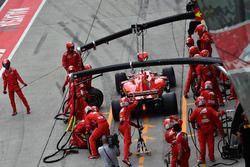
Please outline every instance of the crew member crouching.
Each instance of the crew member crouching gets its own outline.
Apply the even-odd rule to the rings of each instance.
[[[70,145],[76,146],[76,147],[85,149],[87,148],[87,144],[86,140],[87,140],[85,135],[86,133],[86,124],[84,120],[83,120],[79,122],[78,122],[73,131],[71,140],[70,141]]]

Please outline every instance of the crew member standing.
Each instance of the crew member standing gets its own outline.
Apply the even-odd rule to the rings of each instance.
[[[217,77],[218,75],[216,70],[214,66],[212,65],[199,64],[195,69],[197,76],[197,85],[195,86],[200,86],[200,90],[203,90],[205,86],[205,82],[207,81],[211,81],[213,86],[213,90],[218,99],[220,104],[218,105],[223,106],[224,106],[224,103],[222,93],[219,87],[219,82],[218,84]]]
[[[187,167],[189,166],[189,162],[190,152],[190,148],[188,142],[188,138],[187,133],[181,131],[182,129],[180,124],[177,123],[173,125],[173,131],[177,133],[176,138],[176,144],[175,142],[177,149],[177,153],[178,153],[176,158],[177,160],[177,164],[181,166],[179,167]],[[172,163],[172,167],[174,167],[177,165],[173,164]]]
[[[196,42],[199,44],[197,44],[200,50],[201,50],[205,49],[209,51],[209,57],[211,57],[212,53],[212,49],[211,45],[213,42],[212,38],[208,31],[207,32],[206,27],[204,24],[200,24],[196,27],[195,31],[199,36],[200,39]]]
[[[27,85],[20,76],[17,70],[11,67],[10,66],[10,62],[8,59],[4,59],[2,63],[2,64],[5,69],[2,75],[3,81],[3,93],[6,94],[7,92],[6,90],[8,86],[8,88],[9,100],[10,98],[11,105],[13,109],[12,116],[14,116],[18,113],[17,112],[15,101],[15,94],[13,93],[16,93],[22,101],[24,105],[26,108],[27,114],[30,114],[30,107],[25,97],[22,92],[20,87],[18,81],[22,83],[24,86],[28,86]]]
[[[70,80],[68,74],[65,81],[65,82],[63,86],[63,91],[64,91],[67,84],[69,84],[69,100],[64,110],[64,114],[66,114],[69,108],[70,110],[69,123],[72,116],[76,116],[76,119],[77,121],[82,120],[85,118],[85,112],[84,110],[87,105],[88,105],[86,101],[85,100],[87,97],[86,93],[87,94],[83,83],[79,84],[77,79],[72,81]],[[74,66],[69,66],[68,72],[71,73],[76,72],[76,70]]]
[[[213,91],[213,86],[211,81],[206,81],[205,83],[204,90],[201,90],[201,91],[200,95],[204,97],[206,102],[206,107],[210,107],[214,108],[217,112],[219,108],[219,105],[217,97]]]
[[[93,111],[93,108],[89,106],[88,105],[85,109],[87,115],[85,119],[86,125],[86,133],[89,133],[92,124],[95,124],[96,126],[91,135],[89,138],[89,142],[91,150],[91,155],[87,158],[91,159],[95,159],[99,158],[99,155],[97,153],[97,148],[96,143],[97,139],[99,139],[102,135],[106,135],[106,136],[110,135],[109,125],[107,121],[103,115],[99,112]]]
[[[191,65],[190,63],[189,67],[188,74],[185,86],[184,93],[184,97],[187,98],[188,98],[188,94],[190,87],[190,86],[192,82],[196,77],[196,75],[195,71],[196,65]],[[199,54],[200,53],[198,47],[196,46],[191,46],[188,51],[189,53],[189,57],[192,58],[197,54]]]
[[[131,114],[135,107],[137,106],[138,102],[134,99],[130,99],[126,97],[124,97],[120,99],[120,106],[122,107],[119,117],[120,117],[119,130],[123,136],[124,140],[124,158],[122,161],[129,166],[132,166],[129,160],[129,155],[132,155],[132,153],[130,153],[131,137],[131,125],[136,127],[139,128],[135,123],[131,122]]]
[[[74,66],[76,69],[76,71],[81,71],[82,69],[82,60],[80,54],[74,50],[74,43],[72,42],[68,42],[67,41],[66,46],[67,51],[65,51],[62,57],[62,64],[65,70],[68,72],[69,66]]]
[[[165,138],[166,142],[171,144],[171,151],[172,155],[171,160],[172,167],[176,167],[178,158],[179,151],[178,146],[176,142],[176,140],[177,132],[173,130],[175,129],[172,127],[176,124],[179,124],[181,128],[182,124],[182,120],[177,117],[173,115],[169,116],[171,117],[165,119],[164,122],[164,126],[166,130],[165,134]]]
[[[205,100],[203,96],[199,96],[196,100],[195,104],[197,107],[192,113],[189,118],[189,120],[193,125],[194,128],[194,123],[196,123],[198,128],[198,140],[200,147],[200,157],[198,161],[199,164],[203,164],[205,163],[206,143],[208,144],[208,154],[210,161],[214,162],[215,161],[214,152],[214,131],[216,126],[222,136],[224,136],[224,132],[223,130],[221,121],[219,120],[219,116],[220,116],[224,113],[218,112],[216,112],[213,108],[209,107],[206,107],[206,105]]]

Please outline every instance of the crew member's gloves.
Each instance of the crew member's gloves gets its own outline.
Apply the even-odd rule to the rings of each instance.
[[[7,91],[5,90],[4,89],[3,94],[7,94]]]
[[[65,90],[65,86],[62,87],[62,91],[64,94]]]
[[[177,164],[180,165],[181,164],[181,160],[177,160]]]
[[[24,87],[28,86],[27,85],[27,83],[24,83]]]

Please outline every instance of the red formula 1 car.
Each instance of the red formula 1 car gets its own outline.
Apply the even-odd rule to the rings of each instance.
[[[139,72],[128,77],[124,72],[116,73],[115,77],[116,89],[118,93],[122,96],[133,97],[139,102],[137,108],[132,115],[135,115],[135,113],[151,111],[152,110],[157,110],[161,112],[165,115],[174,115],[178,113],[178,109],[177,104],[176,95],[174,92],[170,92],[170,87],[176,87],[176,81],[174,71],[172,67],[169,68],[164,68],[161,75],[154,73],[149,70],[145,70],[143,69]],[[121,107],[120,106],[120,101],[119,99],[113,100],[111,105],[112,107],[112,112],[114,120],[117,121],[119,120],[119,115]]]

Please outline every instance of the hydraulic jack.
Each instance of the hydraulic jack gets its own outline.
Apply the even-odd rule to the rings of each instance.
[[[151,155],[151,150],[148,149],[144,140],[142,136],[142,132],[143,128],[142,123],[141,125],[139,121],[137,118],[137,123],[138,127],[142,127],[140,128],[138,128],[139,137],[137,143],[137,150],[136,155],[139,156],[142,154]]]

